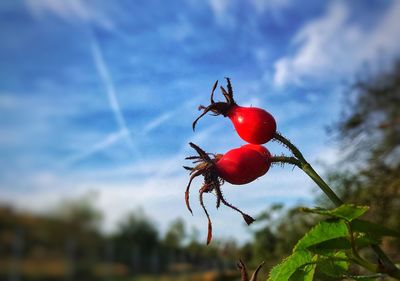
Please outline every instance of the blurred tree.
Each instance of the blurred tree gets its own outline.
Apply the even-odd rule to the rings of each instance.
[[[102,214],[94,205],[94,201],[98,194],[91,192],[80,198],[76,199],[65,200],[57,205],[54,209],[49,212],[53,218],[55,218],[65,222],[71,225],[71,229],[73,229],[73,232],[81,231],[98,232],[102,219]]]
[[[394,229],[400,229],[400,220],[398,215],[400,211],[400,62],[397,62],[391,70],[378,73],[360,79],[355,83],[347,97],[347,106],[337,128],[340,143],[347,152],[342,161],[351,165],[339,165],[346,168],[332,170],[329,177],[330,182],[346,202],[352,202],[371,206],[370,210],[365,217]],[[384,249],[390,252],[398,261],[400,258],[400,246],[399,242],[384,240]]]
[[[268,208],[258,216],[256,222],[261,224],[260,228],[254,232],[253,254],[252,261],[252,265],[258,265],[262,260],[266,262],[266,268],[275,265],[277,261],[291,253],[293,247],[301,236],[315,223],[315,217],[310,215],[305,215],[299,211],[297,207],[290,209],[283,208],[283,204],[274,204]]]
[[[155,250],[159,247],[158,232],[151,220],[140,210],[137,211],[130,214],[123,220],[120,223],[117,230],[111,239],[114,248],[116,261],[129,265],[132,271],[141,272],[150,271],[155,258],[151,255],[157,251]]]
[[[284,205],[278,204],[268,207],[267,209],[257,216],[256,221],[257,224],[262,224],[259,229],[254,232],[254,236],[253,253],[252,261],[253,265],[259,264],[262,261],[275,260],[277,257],[276,248],[279,234],[275,233],[274,229],[278,223],[272,218],[278,216],[280,220],[282,216],[281,212]]]
[[[399,154],[400,134],[400,61],[390,70],[368,75],[364,78],[360,78],[354,83],[346,97],[343,117],[336,128],[339,133],[340,141],[345,147],[351,146],[353,152],[352,156],[365,156],[368,164],[378,162],[390,162],[394,161],[398,163]]]
[[[65,200],[57,205],[54,209],[49,212],[51,220],[47,224],[45,228],[38,228],[42,235],[42,240],[47,244],[50,242],[56,243],[61,246],[68,262],[67,279],[72,280],[78,277],[88,280],[95,280],[93,268],[101,251],[101,246],[104,240],[100,232],[100,226],[102,219],[102,213],[93,205],[97,195],[96,193],[91,192],[80,198]]]
[[[180,218],[178,218],[171,222],[169,227],[165,235],[164,242],[166,246],[167,247],[176,249],[180,248],[183,244],[186,237],[186,232],[185,225],[184,221]]]
[[[165,253],[165,262],[168,267],[171,268],[175,267],[175,264],[185,262],[191,257],[185,253],[182,248],[183,242],[186,236],[186,232],[185,225],[183,219],[178,218],[171,222],[166,232],[165,236],[163,240],[163,249]]]
[[[45,214],[36,214],[18,211],[7,208],[0,208],[0,243],[7,246],[0,259],[12,256],[16,241],[21,240],[21,247],[18,253],[31,270],[24,271],[24,267],[21,267],[21,274],[24,280],[29,280],[33,276],[42,274],[47,277],[51,275],[72,280],[79,278],[86,280],[94,280],[93,266],[96,262],[103,239],[98,227],[101,219],[101,214],[93,205],[90,197],[85,197],[62,202]],[[23,235],[17,234],[20,230]]]

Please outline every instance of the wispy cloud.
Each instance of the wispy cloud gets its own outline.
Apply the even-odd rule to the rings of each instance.
[[[400,16],[400,2],[394,0],[393,3],[386,12],[382,14],[378,23],[371,29],[365,29],[360,22],[353,20],[350,9],[344,2],[334,2],[329,8],[325,15],[310,22],[300,29],[293,41],[294,45],[298,47],[292,55],[282,57],[275,62],[275,68],[274,81],[275,85],[282,86],[289,83],[300,83],[305,79],[309,78],[322,77],[328,79],[335,77],[342,77],[356,70],[362,63],[369,62],[384,53],[385,58],[390,57],[391,60],[395,54],[400,54],[400,45],[399,40],[395,39],[400,31],[400,25],[398,19]]]
[[[288,7],[292,2],[292,0],[271,0],[267,1],[261,0],[250,0],[250,1],[254,7],[255,7],[256,11],[261,12],[269,11],[276,12],[280,10]]]
[[[275,64],[276,71],[274,78],[275,84],[280,86],[290,82],[298,82],[301,77],[305,75],[321,74],[334,67],[334,63],[339,63],[343,60],[337,60],[338,56],[343,58],[342,50],[354,44],[357,39],[357,33],[353,27],[346,26],[346,22],[348,17],[348,8],[342,2],[337,2],[330,7],[326,15],[305,25],[294,38],[294,43],[301,45],[294,55],[279,59]]]
[[[213,12],[215,17],[218,18],[225,17],[229,7],[230,3],[230,1],[228,0],[209,0],[209,4],[211,9]]]
[[[26,5],[32,13],[34,15],[38,17],[48,13],[55,15],[71,23],[75,23],[77,21],[96,24],[108,29],[113,29],[113,24],[108,17],[107,17],[97,9],[97,7],[89,6],[86,1],[79,0],[75,0],[71,1],[67,0],[53,1],[55,0],[25,0]]]
[[[15,107],[16,103],[17,103],[15,98],[10,94],[2,93],[0,93],[0,108],[3,109],[11,109]]]

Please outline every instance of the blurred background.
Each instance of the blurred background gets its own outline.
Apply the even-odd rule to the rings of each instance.
[[[191,196],[194,217],[186,210],[183,194],[188,180],[183,157],[194,154],[187,145],[190,140],[209,152],[222,153],[243,144],[228,119],[206,116],[199,122],[195,134],[190,125],[198,113],[198,105],[207,104],[213,83],[218,79],[224,84],[224,77],[231,77],[238,104],[264,108],[276,117],[279,131],[297,145],[316,170],[324,175],[346,201],[372,205],[367,217],[373,221],[400,230],[400,63],[400,1],[366,1],[222,0],[133,0],[3,0],[0,5],[0,280],[239,280],[235,262],[242,257],[251,269],[264,259],[263,279],[270,267],[289,254],[296,241],[317,219],[298,212],[298,206],[329,206],[323,195],[306,175],[291,167],[274,167],[262,178],[245,186],[223,185],[224,194],[229,201],[257,219],[251,227],[245,226],[240,215],[227,208],[215,209],[215,196],[205,196],[214,225],[214,240],[210,246],[205,246],[207,220],[198,203],[197,196]],[[383,240],[383,247],[395,261],[400,261],[400,246],[397,240]],[[284,149],[273,143],[266,146],[275,154],[284,153]],[[200,178],[192,184],[192,194],[196,194],[202,182]],[[336,280],[321,275],[319,280]]]

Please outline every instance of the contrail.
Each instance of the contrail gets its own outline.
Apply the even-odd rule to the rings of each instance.
[[[112,109],[114,113],[117,123],[122,131],[128,130],[126,123],[121,111],[119,104],[117,100],[114,86],[109,73],[108,68],[105,63],[102,53],[99,46],[97,42],[93,38],[91,46],[93,57],[95,64],[97,70],[106,88],[106,92]]]
[[[108,135],[103,139],[96,143],[94,145],[87,149],[67,159],[63,164],[68,165],[75,162],[86,158],[96,153],[107,149],[122,139],[128,137],[129,131],[125,130],[120,130],[120,131],[112,133]],[[159,127],[171,118],[177,112],[166,112],[156,117],[152,120],[148,122],[148,124],[143,127],[138,135],[141,136],[146,136],[150,132]],[[134,148],[135,152],[137,151],[135,146]]]
[[[125,139],[136,155],[138,151],[136,150],[134,145],[134,141],[129,130],[127,126],[118,102],[114,85],[107,66],[103,57],[102,52],[98,43],[94,36],[90,36],[92,37],[91,48],[94,61],[97,70],[99,74],[101,79],[104,84],[111,108],[112,109],[117,123],[121,133],[126,135]]]
[[[160,115],[149,122],[144,127],[142,130],[141,135],[146,135],[150,132],[159,127],[171,118],[172,118],[175,113],[176,115],[176,111],[169,111]]]
[[[106,149],[113,145],[121,139],[127,136],[128,132],[126,131],[120,131],[118,132],[109,134],[109,135],[99,142],[98,142],[91,147],[87,149],[82,152],[75,155],[69,158],[62,163],[64,165],[68,165],[75,162],[86,158],[96,153]]]
[[[105,138],[96,143],[91,147],[67,159],[64,164],[68,165],[75,162],[86,158],[96,153],[106,149],[113,145],[122,139],[125,139],[136,157],[141,156],[135,144],[132,133],[129,129],[123,115],[116,96],[116,91],[101,49],[97,40],[89,27],[87,30],[91,43],[91,51],[96,69],[98,72],[102,82],[104,84],[108,98],[110,106],[114,114],[119,130],[106,136]],[[181,110],[181,108],[177,108],[177,109],[163,113],[156,117],[141,129],[141,132],[136,135],[138,136],[144,136],[146,135],[166,122]],[[191,100],[190,105],[194,102]],[[185,104],[187,107],[189,104]]]

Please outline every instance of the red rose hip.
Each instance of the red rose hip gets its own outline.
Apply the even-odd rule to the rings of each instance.
[[[185,158],[192,161],[197,166],[191,167],[183,167],[190,171],[190,178],[185,193],[185,200],[188,210],[192,212],[189,202],[189,192],[192,180],[201,175],[204,177],[204,182],[199,191],[200,199],[200,203],[208,219],[208,231],[207,244],[211,241],[212,235],[212,226],[210,217],[203,201],[203,193],[215,192],[217,200],[217,209],[221,203],[233,209],[242,215],[247,224],[251,224],[254,220],[252,217],[244,213],[239,209],[226,201],[223,195],[220,186],[226,181],[233,184],[240,185],[249,183],[262,176],[269,170],[271,163],[271,155],[265,147],[253,144],[248,144],[238,148],[232,149],[223,155],[219,154],[216,155],[207,153],[191,142],[190,145],[198,154],[198,156],[192,156]]]
[[[213,98],[214,92],[218,84],[218,80],[214,85],[210,99],[211,103],[208,107],[202,106],[198,107],[204,111],[193,123],[193,131],[195,128],[197,121],[207,113],[211,111],[215,115],[222,115],[229,118],[233,124],[239,136],[248,143],[257,144],[264,144],[274,137],[276,130],[276,122],[273,116],[263,109],[255,107],[243,107],[237,105],[233,98],[233,92],[229,78],[227,78],[227,91],[221,86],[221,90],[227,102],[215,102]]]

